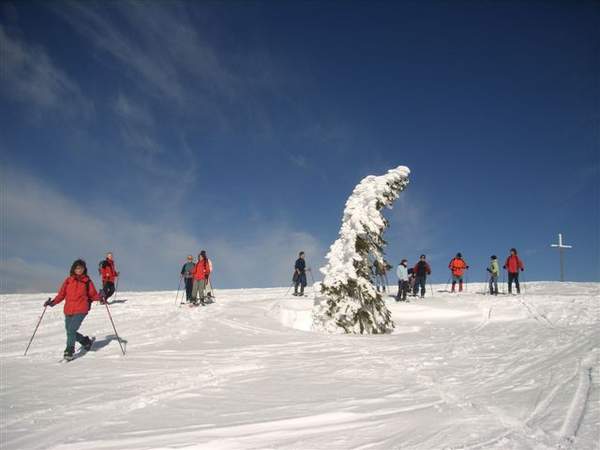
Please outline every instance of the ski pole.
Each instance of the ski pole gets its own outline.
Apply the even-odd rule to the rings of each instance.
[[[212,301],[216,300],[216,296],[214,294],[214,288],[211,280],[210,277],[208,281],[209,291],[210,297],[214,300]]]
[[[433,290],[432,285],[430,280],[429,279],[427,280],[429,283],[431,295],[431,296],[435,295],[433,293]]]
[[[103,303],[105,304],[108,314],[110,320],[118,342],[122,351],[123,355],[125,355],[125,352],[121,343],[121,340],[117,332],[109,307],[107,302]]]
[[[445,291],[447,292],[448,291],[448,287],[451,279],[453,277],[450,275],[445,286],[444,292]]]
[[[44,308],[42,313],[39,319],[35,328],[32,336],[30,340],[24,353],[24,356],[26,356],[28,349],[29,349],[32,342],[40,324],[43,318],[45,313],[48,306],[46,305]],[[47,299],[50,300],[51,300],[51,298]]]
[[[175,299],[175,306],[177,306],[177,302],[178,296],[181,286],[182,278],[184,277],[180,276],[179,280],[178,287]]]
[[[484,286],[483,285],[483,290],[482,295],[487,295],[489,285],[490,281],[490,277],[488,275],[486,270],[485,277],[485,281],[486,279]]]
[[[502,275],[502,294],[504,295],[506,293],[505,290],[506,287],[505,282],[505,273],[503,270]]]

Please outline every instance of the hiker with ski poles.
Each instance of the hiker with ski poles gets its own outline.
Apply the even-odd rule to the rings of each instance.
[[[398,292],[396,296],[396,301],[407,301],[407,292],[409,291],[410,287],[408,269],[407,267],[408,263],[406,259],[402,259],[402,260],[398,266],[396,272],[398,279]]]
[[[381,287],[382,292],[386,293],[387,277],[387,272],[391,267],[387,261],[378,259],[375,259],[372,266],[373,274],[375,275],[376,287],[377,292],[380,292]]]
[[[498,295],[498,279],[500,272],[499,266],[496,255],[492,255],[490,263],[486,270],[489,274],[489,291],[491,295]]]
[[[466,270],[470,269],[469,268],[462,256],[463,255],[459,252],[449,263],[448,267],[451,271],[452,281],[451,293],[455,293],[455,288],[457,281],[459,284],[459,292],[463,292],[463,276]]]
[[[293,279],[292,279],[294,286],[294,296],[304,296],[304,289],[307,284],[306,270],[305,253],[301,251],[298,258],[295,263],[294,268]],[[300,291],[298,293],[298,287],[300,287]]]
[[[65,360],[70,361],[73,357],[75,350],[75,342],[79,342],[84,350],[89,351],[94,340],[88,336],[81,335],[78,331],[89,311],[93,301],[106,302],[106,296],[103,290],[98,293],[92,281],[87,274],[87,269],[85,261],[79,259],[74,261],[71,267],[69,276],[65,279],[59,291],[53,300],[49,298],[44,304],[44,307],[53,307],[65,300],[64,308],[66,336],[66,347],[63,356]]]
[[[187,255],[187,261],[183,265],[181,271],[181,276],[183,279],[185,284],[186,298],[186,302],[190,303],[192,299],[192,295],[194,280],[193,271],[195,267],[193,255]]]
[[[106,255],[106,259],[100,262],[98,270],[102,280],[102,289],[105,293],[107,299],[111,297],[116,291],[115,284],[115,279],[119,278],[119,273],[116,268],[112,252],[108,252]]]
[[[431,269],[429,265],[426,260],[426,255],[422,254],[413,269],[413,271],[415,278],[415,283],[413,289],[413,296],[416,296],[420,286],[420,298],[424,298],[426,290],[426,284],[427,276],[431,274]]]
[[[205,249],[198,254],[198,260],[194,268],[192,273],[194,281],[193,283],[192,296],[191,300],[193,304],[198,305],[200,304],[205,305],[205,293],[208,283],[210,274],[212,270],[212,264],[207,257]]]
[[[524,265],[522,261],[518,256],[516,248],[511,248],[510,253],[503,267],[508,273],[508,291],[509,295],[512,294],[512,285],[514,280],[516,286],[517,294],[520,294],[519,274],[519,270],[524,272]]]

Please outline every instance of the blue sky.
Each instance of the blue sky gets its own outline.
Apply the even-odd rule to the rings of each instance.
[[[315,275],[338,232],[345,200],[362,177],[405,164],[411,169],[411,183],[389,216],[387,257],[395,263],[405,256],[413,263],[421,252],[430,255],[434,281],[446,282],[450,257],[460,250],[471,265],[470,280],[482,280],[490,254],[506,257],[509,247],[517,246],[526,264],[526,280],[558,279],[558,255],[549,247],[560,230],[575,248],[567,254],[567,279],[579,281],[599,279],[599,38],[600,7],[595,2],[202,2],[150,1],[142,2],[7,2],[0,4],[0,147],[2,167],[3,256],[0,266],[3,292],[55,290],[75,258],[84,257],[92,267],[111,249],[122,272],[121,289],[175,289],[184,255],[206,249],[215,265],[214,283],[218,287],[287,286],[297,251],[304,250]]]

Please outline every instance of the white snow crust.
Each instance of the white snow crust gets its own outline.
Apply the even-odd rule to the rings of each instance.
[[[216,291],[218,303],[197,309],[175,306],[175,292],[124,292],[110,308],[119,333],[126,342],[127,355],[122,357],[104,306],[94,305],[80,331],[98,337],[93,350],[69,363],[59,363],[65,341],[61,306],[48,310],[26,358],[22,355],[48,295],[6,295],[1,298],[0,374],[1,449],[21,449],[384,449],[597,449],[600,438],[600,371],[598,359],[600,344],[600,283],[527,283],[522,296],[486,296],[476,293],[484,287],[469,283],[467,293],[451,295],[434,284],[432,297],[406,304],[386,299],[396,325],[394,334],[362,336],[310,332],[313,288],[308,298],[285,296],[286,288]]]

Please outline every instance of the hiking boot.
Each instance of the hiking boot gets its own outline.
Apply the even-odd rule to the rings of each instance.
[[[65,349],[63,356],[64,359],[68,361],[72,360],[74,356],[74,348],[69,348]]]

